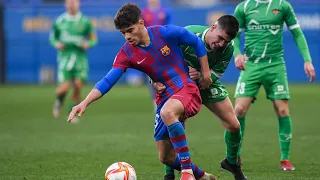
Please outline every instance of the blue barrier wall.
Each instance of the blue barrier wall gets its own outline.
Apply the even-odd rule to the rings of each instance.
[[[64,12],[64,8],[55,6],[38,6],[36,7],[7,7],[5,10],[5,27],[7,47],[7,72],[6,76],[9,83],[38,83],[41,68],[51,66],[56,68],[56,52],[54,48],[50,46],[48,41],[51,22],[60,14]],[[113,17],[116,12],[116,8],[111,8],[107,6],[89,6],[82,8],[82,12],[92,18],[96,28],[99,42],[97,46],[88,51],[90,68],[89,81],[93,82],[97,81],[106,74],[111,67],[114,57],[125,41],[120,33],[115,30],[113,24]],[[300,5],[299,7],[294,7],[302,28],[303,28],[311,53],[316,71],[320,72],[320,10],[318,6],[305,7]],[[232,14],[236,5],[219,5],[209,9],[176,8],[172,10],[173,14],[173,23],[182,26],[193,24],[198,24],[205,25],[223,13]],[[304,73],[303,66],[303,61],[289,30],[284,31],[284,38],[285,58],[287,66],[289,82],[308,82]],[[235,82],[240,72],[235,68],[232,62],[227,70],[223,79],[224,82]]]

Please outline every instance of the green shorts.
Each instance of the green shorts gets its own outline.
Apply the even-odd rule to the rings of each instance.
[[[267,99],[274,100],[286,99],[290,99],[289,89],[288,84],[286,68],[283,60],[281,59],[276,61],[270,62],[267,60],[260,60],[257,64],[252,61],[247,61],[245,65],[246,69],[245,71],[241,71],[238,81],[234,98],[243,97],[251,97],[256,98],[261,85],[263,85],[266,92]]]
[[[84,82],[87,80],[88,76],[88,65],[87,58],[86,56],[82,54],[81,55],[74,53],[69,54],[71,55],[59,55],[58,62],[58,74],[57,72],[58,77],[58,81],[59,83],[63,83],[63,82],[75,79],[79,79]]]
[[[209,87],[208,89],[202,90],[200,92],[203,104],[204,103],[215,103],[223,101],[227,96],[228,98],[228,93],[224,85],[222,85],[220,81],[216,80],[218,81],[212,83]]]

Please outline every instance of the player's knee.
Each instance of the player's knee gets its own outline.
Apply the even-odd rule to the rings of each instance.
[[[289,116],[289,109],[286,107],[277,107],[276,109],[277,113],[280,117],[284,117]]]
[[[228,124],[226,128],[227,131],[229,132],[233,132],[233,133],[241,131],[240,130],[240,124],[238,120],[237,119],[234,121],[231,122],[233,123]]]
[[[166,124],[171,120],[177,119],[175,117],[175,112],[170,109],[166,108],[162,108],[160,112],[160,115],[165,124]]]
[[[56,93],[59,94],[65,94],[68,90],[70,88],[70,84],[67,82],[60,84],[56,90]]]
[[[243,106],[245,105],[240,104],[236,104],[235,107],[235,112],[237,117],[241,117],[245,116],[248,110],[248,107]]]
[[[75,82],[74,85],[75,90],[80,91],[80,90],[82,87],[82,83],[80,82]]]

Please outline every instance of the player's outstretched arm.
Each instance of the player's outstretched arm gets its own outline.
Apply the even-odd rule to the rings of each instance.
[[[81,103],[76,106],[73,107],[71,112],[70,113],[68,118],[68,122],[71,122],[72,120],[76,115],[78,112],[78,116],[81,116],[85,111],[87,106],[100,98],[110,90],[116,83],[125,71],[120,68],[112,68],[106,76],[97,83],[93,89]]]

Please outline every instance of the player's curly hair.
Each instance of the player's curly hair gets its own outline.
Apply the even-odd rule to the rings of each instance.
[[[225,31],[227,35],[229,35],[231,39],[235,38],[239,30],[239,23],[235,17],[231,15],[223,15],[217,20],[217,24],[218,28],[220,28]]]
[[[130,27],[130,26],[135,24],[138,23],[141,17],[141,11],[139,7],[136,4],[132,3],[127,3],[123,5],[117,12],[114,19],[114,22],[116,29],[120,29]]]

